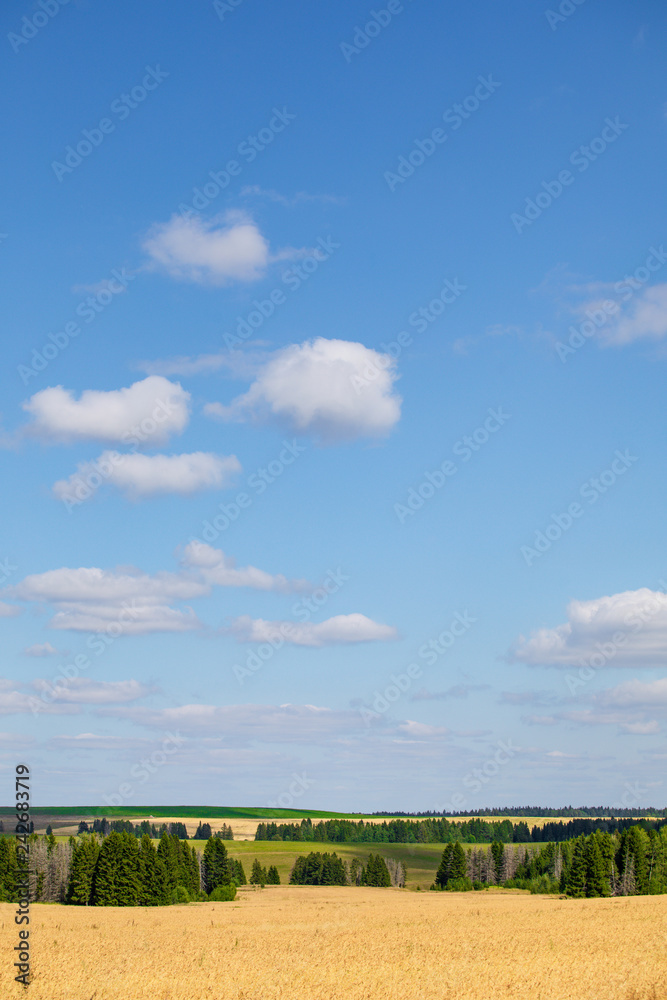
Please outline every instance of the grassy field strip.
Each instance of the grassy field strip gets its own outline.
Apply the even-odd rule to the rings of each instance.
[[[363,888],[275,887],[241,893],[235,903],[205,903],[156,908],[94,908],[33,905],[31,919],[34,980],[29,988],[30,1000],[188,1000],[284,1000],[301,997],[316,1000],[478,1000],[667,1000],[666,896],[648,896],[587,900],[500,893],[406,893],[399,890]],[[0,945],[4,956],[11,956],[15,942],[14,905],[0,903]],[[25,1000],[24,988],[14,982],[10,958],[0,964],[0,996],[5,1000]]]
[[[408,870],[407,887],[415,889],[418,885],[423,889],[428,889],[433,880],[441,858],[444,844],[409,845],[405,844],[335,844],[304,842],[225,842],[231,858],[240,858],[248,877],[254,857],[258,857],[263,866],[276,865],[283,884],[287,883],[291,869],[297,856],[311,851],[334,852],[349,864],[354,857],[360,858],[365,866],[369,853],[379,853],[383,856],[404,862]]]

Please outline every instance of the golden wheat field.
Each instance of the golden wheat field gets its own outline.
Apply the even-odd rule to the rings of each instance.
[[[264,890],[242,889],[235,903],[205,903],[149,909],[119,908],[91,909],[35,904],[31,921],[32,982],[29,1000],[283,1000],[487,1000],[510,998],[534,1000],[662,1000],[667,997],[667,896],[573,900],[506,892],[451,894],[366,888],[268,887]],[[14,943],[13,906],[0,903],[1,951],[0,994],[4,1000],[25,996],[24,988],[12,981],[11,956]]]

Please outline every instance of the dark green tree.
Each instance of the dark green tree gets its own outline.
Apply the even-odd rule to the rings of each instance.
[[[94,874],[100,850],[99,844],[95,836],[86,836],[74,847],[70,868],[66,902],[77,905],[90,905],[92,897]]]
[[[369,886],[383,887],[387,887],[391,886],[391,878],[386,864],[383,858],[379,854],[375,855],[370,853],[366,867],[366,871],[365,884]]]
[[[247,885],[247,880],[244,868],[240,859],[232,859],[232,879],[238,885]]]
[[[165,905],[169,900],[165,889],[164,864],[158,857],[154,844],[148,835],[144,834],[140,840],[138,864],[140,883],[139,905],[150,906]]]
[[[607,875],[608,871],[600,846],[597,835],[594,834],[585,840],[584,855],[586,867],[585,876],[587,897],[605,897],[611,894]]]
[[[570,896],[577,898],[581,898],[585,896],[587,887],[586,881],[587,869],[587,863],[585,851],[585,847],[583,839],[578,839],[575,843],[571,864],[566,877],[565,893]]]
[[[264,886],[267,882],[267,873],[265,867],[264,869],[258,859],[254,859],[251,871],[250,879],[249,881],[251,885],[259,885]]]
[[[275,865],[271,865],[268,869],[267,876],[267,880],[266,884],[271,885],[280,885],[281,883],[280,878],[277,867]]]
[[[504,847],[502,841],[493,841],[490,848],[493,859],[495,882],[499,884],[502,880],[502,876],[504,859]]]
[[[232,867],[227,850],[222,840],[211,836],[208,841],[204,850],[202,863],[204,882],[204,890],[207,894],[220,885],[229,885],[232,879]]]
[[[139,845],[135,837],[125,832],[121,833],[114,831],[102,842],[94,873],[92,897],[93,905],[133,906],[138,905],[140,893],[139,870],[138,860],[139,852]]]

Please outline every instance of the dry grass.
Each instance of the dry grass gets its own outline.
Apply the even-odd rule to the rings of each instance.
[[[279,887],[242,891],[236,902],[151,909],[94,909],[34,905],[31,932],[34,977],[29,1000],[242,1000],[488,1000],[502,997],[531,1000],[659,1000],[667,998],[666,896],[577,901],[499,892],[456,894],[353,888]],[[12,982],[13,906],[1,904],[0,996],[6,1000],[25,996],[23,988]]]

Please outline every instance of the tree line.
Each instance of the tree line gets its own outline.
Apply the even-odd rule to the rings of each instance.
[[[542,817],[646,817],[667,816],[667,807],[660,809],[649,807],[628,807],[614,808],[610,806],[588,807],[574,807],[570,806],[559,808],[527,806],[523,807],[511,807],[485,808],[473,810],[461,810],[443,813],[431,810],[417,812],[391,811],[378,811],[370,814],[374,816],[407,817],[480,817],[489,816]]]
[[[178,821],[163,823],[158,826],[148,820],[135,824],[128,820],[109,820],[105,818],[96,819],[90,824],[85,821],[79,822],[77,834],[95,833],[105,837],[112,832],[126,832],[138,838],[146,835],[153,839],[160,839],[164,832],[177,836],[182,840],[189,840],[186,825],[182,822]],[[200,822],[192,840],[207,840],[212,836],[225,840],[234,840],[232,827],[224,823],[219,831],[213,833],[210,824]],[[47,835],[53,831],[50,824],[46,831]]]
[[[398,819],[377,823],[339,819],[323,820],[315,823],[309,818],[289,823],[262,822],[257,826],[255,841],[296,841],[337,843],[447,843],[459,841],[466,843],[535,843],[571,840],[597,831],[614,834],[636,825],[646,832],[652,829],[657,832],[667,825],[667,819],[614,818],[576,818],[560,823],[554,822],[529,828],[527,822],[514,823],[508,819],[495,822],[477,818],[463,821],[443,819],[426,819],[420,820]]]
[[[444,849],[432,888],[466,892],[492,883],[509,888],[529,889],[532,893],[561,893],[575,898],[667,893],[667,827],[646,830],[636,823],[618,832],[596,831],[569,841],[552,842],[524,849],[494,841],[489,850],[464,849],[460,842],[450,843]]]
[[[127,831],[114,830],[102,839],[92,832],[59,844],[52,834],[42,837],[30,835],[30,897],[32,901],[68,903],[75,905],[149,906],[166,905],[209,899],[233,899],[238,885],[246,884],[246,877],[241,860],[231,858],[221,838],[210,837],[201,853],[176,835],[163,830],[157,847],[146,833],[140,839]],[[0,835],[0,901],[16,902],[18,894],[19,871],[15,839]]]

